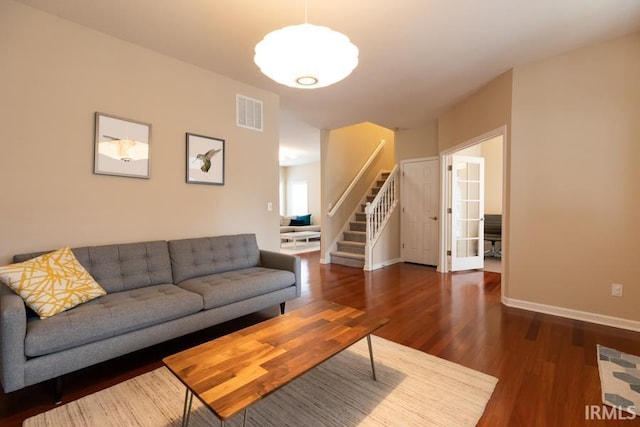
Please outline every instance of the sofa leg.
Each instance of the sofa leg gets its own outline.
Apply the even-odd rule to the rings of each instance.
[[[285,313],[285,305],[286,303],[284,302],[282,303],[280,303],[280,313],[283,314]]]
[[[54,402],[57,406],[58,405],[62,403],[63,388],[63,385],[62,376],[58,376],[54,381]]]

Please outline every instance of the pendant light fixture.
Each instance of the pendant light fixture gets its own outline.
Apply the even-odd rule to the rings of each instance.
[[[307,5],[305,0],[305,24],[289,26],[274,31],[268,34],[256,45],[255,50],[254,62],[266,76],[279,83],[293,88],[312,89],[329,86],[346,78],[358,66],[358,48],[350,41],[348,37],[327,27],[307,24]]]

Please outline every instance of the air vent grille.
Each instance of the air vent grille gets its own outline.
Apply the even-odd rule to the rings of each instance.
[[[237,94],[236,96],[237,112],[237,126],[259,131],[263,131],[263,102],[261,101]]]

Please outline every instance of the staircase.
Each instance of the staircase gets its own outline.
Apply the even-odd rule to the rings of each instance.
[[[349,223],[349,230],[343,232],[343,240],[337,241],[337,250],[331,253],[331,263],[363,269],[365,264],[365,251],[367,238],[366,233],[366,212],[365,214],[366,203],[362,203],[352,219]],[[384,172],[371,189],[370,194],[366,196],[366,202],[371,203],[375,198],[391,173]]]

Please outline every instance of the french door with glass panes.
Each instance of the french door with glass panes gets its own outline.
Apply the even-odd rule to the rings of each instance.
[[[451,197],[452,204],[451,209],[451,271],[484,268],[484,159],[479,157],[454,156],[450,158],[452,162]]]

